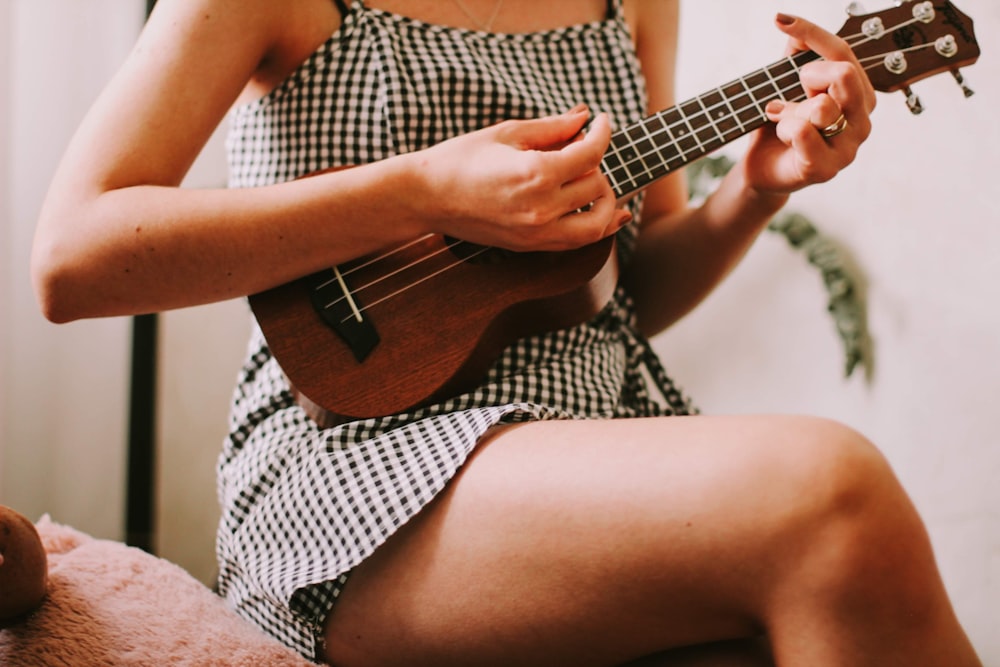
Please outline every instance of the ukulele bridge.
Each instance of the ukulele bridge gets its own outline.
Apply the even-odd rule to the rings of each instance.
[[[348,346],[356,360],[360,363],[366,359],[380,342],[379,334],[355,294],[350,288],[344,275],[337,267],[315,274],[311,282],[310,299],[314,309],[324,323],[336,333]]]

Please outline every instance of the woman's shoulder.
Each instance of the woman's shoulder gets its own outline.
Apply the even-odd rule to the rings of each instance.
[[[339,28],[342,17],[335,0],[297,0],[292,3],[272,0],[237,0],[242,5],[250,4],[261,7],[254,19],[257,24],[253,27],[266,37],[267,47],[242,97],[259,97],[265,95],[287,78]],[[233,0],[202,0],[231,5]]]
[[[184,54],[215,53],[211,64],[220,68],[233,63],[237,69],[242,69],[248,81],[244,96],[265,94],[294,70],[339,27],[341,15],[335,0],[296,0],[292,2],[277,0],[158,0],[146,29],[149,39],[174,52],[182,59]]]
[[[621,0],[625,19],[638,42],[645,39],[651,42],[662,42],[664,37],[668,37],[676,32],[677,24],[679,17],[680,0]]]

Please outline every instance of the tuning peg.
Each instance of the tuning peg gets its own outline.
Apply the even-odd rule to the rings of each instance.
[[[867,13],[862,3],[854,1],[849,4],[846,9],[847,14],[852,17],[861,16]]]
[[[951,73],[962,90],[965,97],[968,98],[974,95],[974,91],[967,86],[965,82],[964,77],[961,72],[957,69],[950,69]]]
[[[903,86],[902,90],[906,96],[906,103],[908,108],[912,114],[916,115],[920,114],[925,110],[918,96],[913,93],[909,86]]]

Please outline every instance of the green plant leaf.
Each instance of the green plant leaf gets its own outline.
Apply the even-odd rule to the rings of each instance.
[[[846,250],[821,233],[805,215],[794,211],[782,211],[768,225],[767,229],[772,232],[782,234],[791,246],[805,256],[808,262],[819,271],[828,296],[827,310],[831,315],[843,347],[845,376],[849,377],[860,367],[865,368],[865,377],[870,380],[873,370],[872,344],[868,329],[865,303],[860,290],[862,276]],[[734,161],[723,155],[706,157],[688,166],[687,171],[690,197],[694,200],[706,198],[721,178],[732,168]]]

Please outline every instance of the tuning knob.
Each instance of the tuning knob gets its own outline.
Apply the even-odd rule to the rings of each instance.
[[[906,96],[906,103],[908,108],[912,114],[916,115],[920,114],[925,110],[918,96],[911,90],[909,86],[903,86],[902,90]]]
[[[951,69],[951,73],[960,87],[965,97],[968,98],[974,95],[974,91],[967,86],[965,82],[964,77],[961,72],[957,69]]]
[[[853,1],[847,6],[846,11],[849,16],[855,17],[864,15],[866,12],[861,2]]]

